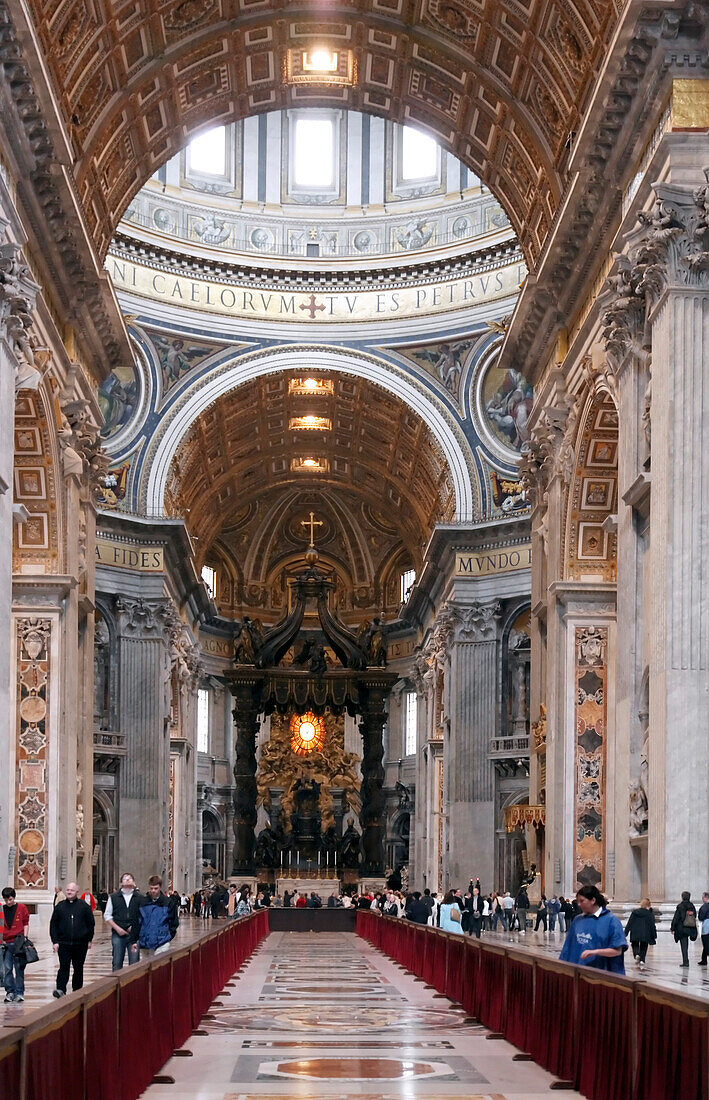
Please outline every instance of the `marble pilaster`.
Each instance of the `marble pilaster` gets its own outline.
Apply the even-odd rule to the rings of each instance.
[[[122,868],[132,871],[139,885],[144,885],[151,874],[166,875],[166,845],[168,832],[170,743],[168,730],[170,666],[166,621],[168,602],[160,600],[135,600],[119,599],[117,603],[118,619],[118,647],[120,674],[119,703],[120,727],[124,734],[127,753],[120,771],[120,801],[119,844]]]
[[[457,622],[453,641],[450,647],[450,732],[446,764],[449,825],[448,838],[447,885],[465,886],[471,877],[479,877],[485,888],[490,888],[494,880],[495,821],[494,804],[494,769],[488,754],[489,740],[495,734],[497,722],[499,649],[498,626],[500,608],[496,601],[455,608]]]

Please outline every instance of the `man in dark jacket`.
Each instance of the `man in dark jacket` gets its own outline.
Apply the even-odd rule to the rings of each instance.
[[[54,951],[58,954],[59,968],[53,996],[57,998],[66,995],[67,984],[71,967],[73,967],[72,984],[72,991],[80,990],[83,986],[83,969],[87,953],[92,943],[95,927],[94,916],[90,905],[78,896],[78,884],[69,882],[65,890],[66,898],[55,905],[50,922],[49,931]]]
[[[121,885],[119,890],[109,896],[104,915],[105,922],[112,930],[112,971],[122,969],[127,951],[129,966],[140,960],[138,940],[140,930],[139,911],[144,899],[137,891],[134,878],[129,872],[121,876]]]
[[[419,891],[416,891],[412,896],[405,912],[406,917],[411,921],[418,924],[426,925],[430,914],[429,906],[424,902]]]
[[[148,881],[148,895],[143,898],[139,911],[140,932],[138,942],[140,949],[151,955],[161,954],[168,950],[170,942],[175,936],[179,923],[178,905],[162,892],[162,878],[154,874]]]

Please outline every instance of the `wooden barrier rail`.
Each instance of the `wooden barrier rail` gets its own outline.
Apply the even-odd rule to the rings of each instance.
[[[709,1100],[709,1004],[692,997],[652,987],[640,980],[537,957],[515,946],[495,945],[358,909],[355,926],[359,935],[465,1009],[485,1026],[499,1033],[555,1076],[569,1083],[591,1100]]]
[[[66,999],[23,1016],[14,1027],[0,1029],[0,1094],[18,1100],[39,1100],[42,1096],[63,1100],[136,1100],[175,1051],[185,1043],[221,989],[268,934],[268,910],[262,910],[239,920],[231,921],[186,946],[126,968],[92,984]]]

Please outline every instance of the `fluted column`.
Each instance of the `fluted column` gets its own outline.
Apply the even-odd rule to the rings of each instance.
[[[120,727],[125,736],[126,754],[120,768],[119,853],[122,868],[133,873],[139,885],[145,888],[148,876],[155,874],[166,875],[166,842],[169,826],[169,733],[168,728],[170,663],[165,623],[168,606],[165,601],[121,600],[117,603],[120,682],[119,697]]]
[[[674,902],[686,888],[696,894],[705,889],[709,855],[709,740],[706,735],[707,700],[709,696],[709,588],[706,582],[706,533],[709,528],[709,448],[704,427],[709,416],[709,388],[706,384],[706,366],[709,356],[709,174],[693,167],[705,163],[705,139],[689,133],[669,144],[651,203],[627,238],[625,283],[642,298],[651,335],[652,393],[649,409],[651,477],[648,568],[646,572],[647,644],[649,672],[649,730],[647,760],[648,817],[648,891],[652,897]]]
[[[656,309],[653,326],[652,481],[650,521],[649,646],[650,721],[649,781],[649,891],[674,902],[685,888],[696,894],[705,889],[709,857],[709,740],[706,729],[709,694],[709,587],[707,583],[707,533],[709,529],[709,448],[704,427],[709,417],[709,388],[705,382],[709,356],[709,289],[705,273],[703,293],[694,288],[669,288]]]
[[[488,754],[490,738],[495,735],[498,691],[498,630],[499,604],[495,602],[456,608],[457,622],[453,643],[450,649],[450,684],[448,693],[450,724],[450,734],[446,765],[448,808],[448,885],[465,885],[473,874],[479,876],[485,889],[492,888],[494,871],[495,826],[494,803],[494,770]]]

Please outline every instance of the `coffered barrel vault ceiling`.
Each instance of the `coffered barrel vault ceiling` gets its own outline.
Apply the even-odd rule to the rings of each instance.
[[[219,398],[190,428],[173,461],[166,496],[167,511],[185,515],[191,535],[197,539],[198,563],[227,560],[235,585],[243,594],[228,601],[237,612],[244,594],[259,607],[279,609],[278,598],[272,603],[273,582],[292,561],[301,564],[308,533],[301,524],[312,508],[323,525],[316,530],[315,541],[343,584],[342,608],[389,605],[398,593],[385,598],[386,581],[395,566],[420,567],[424,548],[436,522],[452,520],[454,509],[453,485],[444,457],[425,422],[401,402],[370,381],[337,374],[328,375],[333,392],[301,393],[291,377],[281,374],[258,378]],[[332,427],[292,428],[293,420],[303,417],[320,418]]]
[[[347,107],[427,127],[492,189],[509,214],[529,262],[538,256],[564,188],[568,134],[577,129],[579,116],[622,7],[621,0],[352,0],[349,4],[275,0],[30,0],[29,6],[52,79],[75,158],[75,175],[86,218],[101,255],[105,254],[118,221],[128,202],[160,165],[183,147],[190,133],[209,122],[224,121],[290,106],[323,105]],[[281,80],[288,49],[301,51],[317,42],[351,53],[357,71],[354,86],[333,88],[285,85]]]

